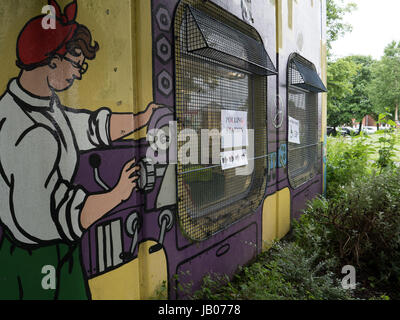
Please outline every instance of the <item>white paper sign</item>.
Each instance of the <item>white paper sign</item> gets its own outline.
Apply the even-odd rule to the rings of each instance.
[[[289,117],[289,134],[288,141],[292,143],[299,144],[300,144],[300,129],[299,121],[291,117]]]
[[[225,149],[239,147],[248,146],[247,120],[247,112],[231,110],[221,110],[221,148]]]
[[[221,164],[222,170],[225,170],[234,168],[248,165],[247,149],[243,149],[241,150],[236,150],[221,152]]]

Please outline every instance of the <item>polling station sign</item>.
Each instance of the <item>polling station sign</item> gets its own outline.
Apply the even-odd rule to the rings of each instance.
[[[232,110],[221,110],[221,149],[228,149],[240,147],[244,147],[248,146],[247,118],[247,112]]]

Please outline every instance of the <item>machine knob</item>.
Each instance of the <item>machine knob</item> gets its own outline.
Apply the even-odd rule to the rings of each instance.
[[[101,157],[97,154],[91,154],[89,158],[89,162],[90,166],[94,169],[98,169],[100,167],[101,163]]]
[[[139,170],[140,177],[138,185],[140,190],[144,191],[145,192],[149,192],[153,190],[155,185],[156,177],[155,168],[150,159],[146,158],[144,158],[137,164],[140,165],[140,172]]]

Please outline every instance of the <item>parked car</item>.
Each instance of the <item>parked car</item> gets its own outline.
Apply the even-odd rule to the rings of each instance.
[[[381,126],[380,125],[379,130],[389,131],[393,131],[394,128],[390,126]]]
[[[357,134],[358,132],[358,128],[351,127],[347,126],[349,127],[344,127],[349,130],[351,134]]]
[[[362,128],[362,131],[366,134],[371,134],[376,133],[377,129],[376,127],[372,126],[366,126]]]
[[[349,128],[343,127],[341,129],[340,127],[338,132],[343,136],[347,136],[351,135],[351,132]]]
[[[335,131],[333,127],[328,126],[327,129],[327,135],[331,135],[334,134]]]

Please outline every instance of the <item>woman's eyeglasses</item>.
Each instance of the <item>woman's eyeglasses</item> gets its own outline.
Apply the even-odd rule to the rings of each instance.
[[[63,58],[63,59],[71,63],[71,64],[74,68],[79,69],[80,74],[82,75],[87,72],[88,68],[88,63],[85,62],[81,65],[78,63],[66,57]]]

